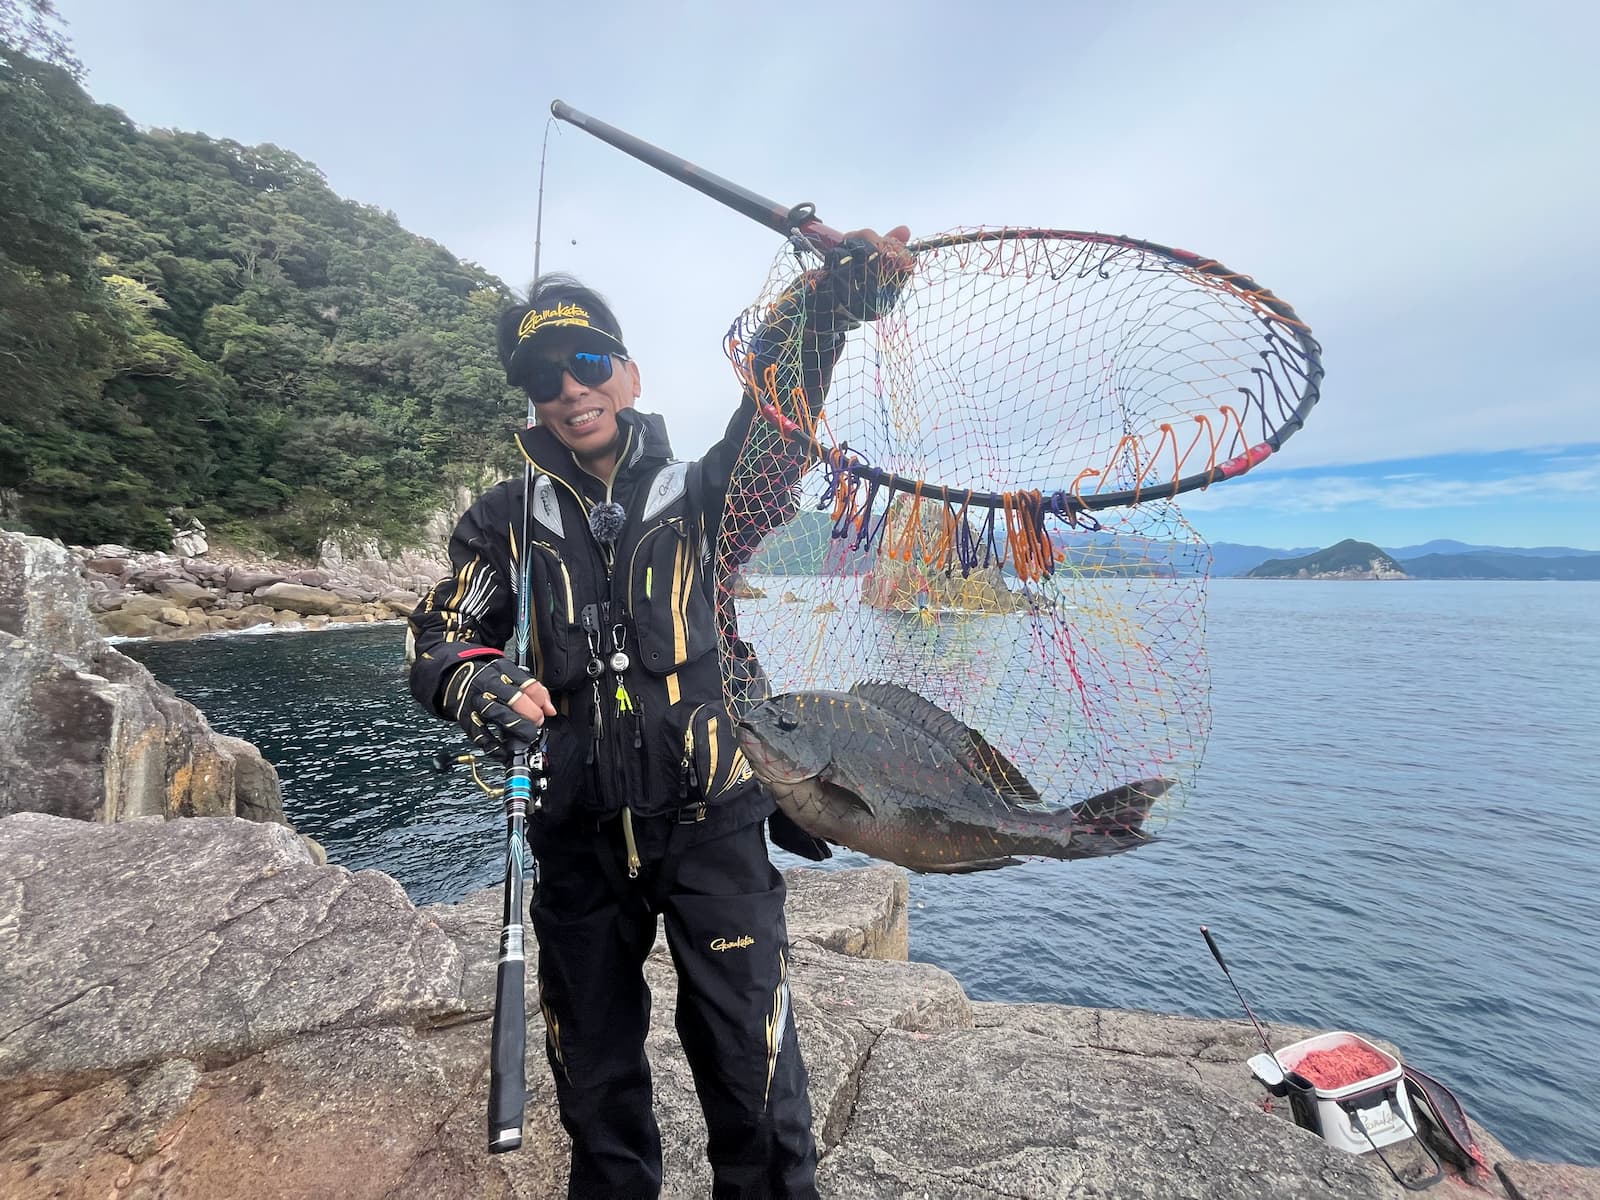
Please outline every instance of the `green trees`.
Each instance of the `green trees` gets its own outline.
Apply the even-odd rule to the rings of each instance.
[[[496,278],[401,228],[392,215],[336,197],[315,166],[273,145],[249,147],[196,134],[137,128],[116,109],[92,103],[66,69],[41,62],[0,47],[0,519],[11,525],[76,542],[114,541],[164,548],[170,514],[181,510],[237,537],[307,554],[332,532],[404,544],[451,483],[512,467],[510,437],[523,406],[505,388],[493,350],[493,317],[511,295]]]
[[[81,145],[72,111],[81,93],[65,70],[0,48],[0,489],[15,489],[28,477],[39,446],[49,444],[54,451],[40,466],[71,475],[79,465],[58,428],[65,412],[96,397],[111,372],[119,334],[95,266],[93,247],[79,228],[77,174]],[[54,486],[52,475],[45,475],[44,486]]]

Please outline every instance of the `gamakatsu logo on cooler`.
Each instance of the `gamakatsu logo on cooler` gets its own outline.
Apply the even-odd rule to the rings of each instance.
[[[754,944],[755,939],[748,935],[743,935],[735,939],[717,938],[710,943],[710,948],[717,951],[723,951],[746,948]]]

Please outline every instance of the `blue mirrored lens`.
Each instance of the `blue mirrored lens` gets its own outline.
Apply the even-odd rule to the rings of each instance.
[[[613,372],[612,356],[608,354],[594,354],[582,352],[576,352],[567,366],[576,380],[585,386],[596,386],[609,380]]]
[[[596,354],[577,351],[561,362],[540,361],[531,365],[525,387],[534,404],[549,403],[561,395],[564,374],[570,373],[579,384],[586,387],[595,387],[608,381],[613,373],[613,357],[609,354]]]

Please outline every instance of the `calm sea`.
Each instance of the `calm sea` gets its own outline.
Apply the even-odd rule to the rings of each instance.
[[[1600,713],[1592,692],[1600,680],[1600,585],[1577,583],[1342,583],[1223,581],[1210,586],[1207,627],[1213,677],[1214,732],[1195,789],[1156,844],[1110,860],[1036,864],[962,877],[912,877],[912,956],[952,970],[975,999],[1047,1001],[1230,1017],[1243,1015],[1197,931],[1210,924],[1244,993],[1261,1018],[1377,1033],[1455,1089],[1468,1109],[1520,1155],[1600,1165]],[[453,898],[498,881],[499,811],[461,776],[433,775],[427,759],[455,741],[404,694],[401,628],[387,625],[334,633],[246,636],[123,647],[205,712],[218,730],[251,740],[280,768],[290,819],[325,845],[333,862],[392,873],[419,903]]]

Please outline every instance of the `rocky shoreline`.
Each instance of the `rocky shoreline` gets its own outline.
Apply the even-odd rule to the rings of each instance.
[[[117,822],[141,817],[240,816],[267,822],[284,822],[278,774],[251,743],[216,733],[198,711],[155,680],[146,669],[107,644],[87,607],[88,591],[78,560],[57,543],[0,532],[0,815],[38,810],[95,822]]]
[[[409,616],[433,582],[448,573],[448,564],[413,554],[395,560],[322,558],[316,566],[208,552],[203,556],[134,551],[117,545],[66,548],[78,564],[88,589],[87,603],[100,631],[107,636],[170,640],[267,627],[313,629],[398,620]]]
[[[543,1034],[530,965],[528,1118],[523,1150],[498,1157],[485,1153],[484,1107],[500,898],[491,888],[456,903],[415,907],[391,877],[321,865],[285,826],[226,818],[98,824],[26,812],[0,821],[0,1193],[15,1200],[51,1197],[530,1197],[564,1195],[566,1146],[540,1049]],[[898,867],[788,871],[793,1004],[810,1073],[821,1195],[839,1200],[877,1198],[1191,1197],[1207,1200],[1396,1198],[1407,1194],[1371,1155],[1348,1155],[1292,1124],[1281,1101],[1268,1113],[1244,1063],[1257,1047],[1250,1024],[1042,1004],[974,1003],[947,971],[908,960],[907,876]],[[645,967],[655,999],[649,1043],[665,1149],[668,1199],[708,1196],[703,1120],[672,1022],[677,977],[661,943]],[[1514,1200],[1600,1195],[1600,1169],[1519,1162],[1481,1128],[1478,1141],[1516,1191],[1486,1173],[1450,1186]],[[1391,1162],[1413,1177],[1428,1165],[1413,1142],[1390,1147]],[[1312,1031],[1273,1026],[1279,1045]]]
[[[199,714],[98,636],[80,559],[57,544],[0,533],[0,1045],[0,1195],[18,1200],[51,1197],[549,1197],[564,1194],[566,1147],[539,1047],[544,1036],[535,994],[529,998],[529,1114],[523,1151],[489,1157],[483,1125],[500,896],[488,889],[456,903],[416,907],[390,876],[329,865],[284,823],[274,770],[248,744],[218,737]],[[1019,1200],[1038,1197],[1359,1198],[1407,1195],[1372,1155],[1348,1155],[1292,1124],[1281,1101],[1268,1113],[1244,1063],[1259,1048],[1250,1024],[1054,1005],[974,1003],[948,972],[910,960],[906,874],[884,865],[852,871],[788,871],[793,1003],[809,1071],[823,1197],[932,1197]],[[677,977],[661,944],[645,968],[655,999],[649,1041],[671,1198],[708,1195],[704,1124],[672,1023]],[[1600,1196],[1600,1168],[1519,1161],[1476,1125],[1478,1142],[1501,1173],[1454,1177],[1447,1186],[1515,1200]],[[1390,1157],[1413,1180],[1428,1165],[1416,1143],[1401,1143]],[[1278,1026],[1271,1035],[1281,1045],[1315,1031]]]

